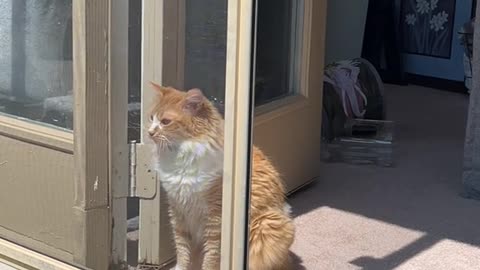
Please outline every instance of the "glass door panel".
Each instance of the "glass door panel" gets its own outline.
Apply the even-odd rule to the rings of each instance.
[[[185,246],[191,247],[188,251],[189,263],[197,270],[203,264],[208,269],[216,269],[220,261],[220,236],[222,229],[226,230],[225,238],[233,240],[227,243],[227,264],[234,256],[242,262],[246,235],[239,232],[245,232],[246,201],[239,207],[240,198],[246,198],[247,187],[250,123],[250,69],[251,31],[244,31],[251,23],[252,2],[232,0],[210,0],[206,1],[184,0],[149,1],[145,0],[141,3],[130,1],[129,74],[129,140],[135,140],[138,199],[130,199],[128,203],[128,217],[129,237],[131,244],[138,245],[138,260],[130,263],[145,266],[164,266],[175,261],[181,265],[185,263]],[[168,163],[165,158],[187,153],[193,158],[195,165],[179,164],[189,168],[204,162],[211,164],[208,169],[208,183],[193,184],[184,182],[191,178],[196,179],[195,175],[180,175],[174,188],[168,184],[172,176],[162,172],[178,165]],[[168,129],[156,127],[170,124],[179,126],[182,133],[169,133]],[[244,24],[236,12],[246,3],[250,5],[250,9],[245,9]],[[174,107],[163,101],[176,95]],[[194,125],[205,122],[199,132],[199,126],[181,126],[187,123]],[[230,121],[224,123],[224,114]],[[163,123],[164,118],[168,118],[169,123]],[[193,112],[190,103],[195,102]],[[140,22],[143,30],[138,32]],[[193,121],[182,122],[181,118]],[[237,90],[243,94],[240,99]],[[237,53],[242,48],[241,57]],[[222,205],[226,206],[222,215]],[[213,247],[207,250],[204,245]],[[181,248],[176,249],[174,242]],[[159,86],[152,86],[152,81]]]
[[[73,136],[70,131],[64,133],[56,128],[65,130],[73,128],[72,76],[72,1],[53,1],[5,0],[0,2],[0,173],[0,237],[67,261],[71,261],[73,252],[73,210],[74,203]],[[47,128],[45,124],[55,129]]]
[[[27,119],[66,129],[73,129],[72,62],[72,2],[60,0],[39,1],[19,0],[0,1],[0,18],[1,22],[0,35],[0,112],[22,119]]]
[[[255,105],[259,106],[284,97],[295,94],[299,92],[299,71],[300,57],[302,42],[301,38],[303,23],[303,1],[281,0],[263,0],[257,2],[256,49],[255,76]]]
[[[70,269],[75,268],[57,261],[87,265],[83,260],[86,256],[78,250],[83,244],[77,230],[85,220],[79,214],[82,210],[75,200],[82,191],[79,184],[75,182],[73,127],[73,1],[53,0],[36,1],[28,0],[0,0],[0,181],[0,240],[3,258],[18,260],[21,266],[27,265],[32,267],[56,265],[61,268]],[[78,10],[77,14],[86,14]],[[9,254],[16,254],[12,259]],[[80,43],[86,40],[76,40]]]
[[[22,267],[46,269],[75,269],[56,260],[94,269],[108,269],[110,232],[111,228],[109,197],[109,149],[111,138],[109,133],[110,77],[110,54],[111,42],[108,38],[111,30],[109,21],[112,1],[30,0],[2,0],[0,4],[0,231],[0,257],[6,257],[4,250],[16,253]]]
[[[209,0],[203,1],[185,0],[185,18],[184,59],[182,67],[184,71],[184,87],[188,89],[195,88],[205,89],[207,97],[220,105],[222,104],[225,96],[226,49],[227,23],[227,0]]]
[[[257,15],[255,29],[256,43],[255,64],[252,68],[255,78],[255,104],[254,143],[262,149],[270,157],[281,173],[287,186],[287,190],[291,192],[311,181],[319,175],[318,166],[320,159],[319,151],[321,138],[320,131],[320,124],[322,104],[323,45],[323,39],[325,23],[325,1],[301,0],[262,0],[257,2]],[[315,48],[311,45],[313,41],[317,42]]]
[[[251,107],[254,103],[252,89],[259,90],[259,94],[254,96],[257,107],[254,122],[254,141],[273,162],[283,176],[289,192],[318,176],[318,167],[320,143],[320,124],[318,120],[321,114],[322,78],[323,68],[323,40],[325,21],[325,2],[303,1],[284,1],[277,7],[272,6],[278,2],[261,2],[232,0],[227,1],[213,0],[202,6],[193,1],[145,1],[143,3],[141,85],[140,100],[142,111],[138,123],[141,144],[137,144],[137,167],[143,167],[143,176],[137,175],[138,181],[157,180],[141,186],[152,188],[140,199],[139,220],[139,243],[138,258],[141,265],[165,265],[178,257],[180,265],[183,261],[177,254],[182,254],[172,244],[172,234],[187,234],[188,243],[194,248],[189,256],[193,265],[198,267],[202,264],[195,255],[202,254],[202,240],[193,242],[192,227],[176,231],[168,214],[169,204],[175,204],[178,198],[171,196],[171,190],[162,185],[169,178],[160,171],[167,165],[158,162],[167,151],[176,153],[186,143],[191,144],[191,137],[171,137],[165,132],[160,151],[158,141],[149,137],[149,130],[156,121],[162,124],[164,110],[169,105],[162,103],[161,98],[177,91],[164,89],[168,94],[152,91],[151,80],[161,87],[171,86],[183,91],[182,97],[186,97],[189,89],[200,88],[202,92],[201,101],[215,106],[228,121],[222,122],[223,140],[222,197],[221,235],[222,269],[242,269],[246,266],[247,242],[248,235],[249,175],[251,148]],[[202,228],[208,220],[209,213],[203,214],[201,210],[188,212],[182,219],[195,218],[195,228]],[[267,12],[269,7],[278,11],[280,19],[274,18]],[[161,106],[155,110],[158,114],[150,114],[150,107],[157,101]],[[184,203],[196,210],[197,203],[191,204],[192,192]],[[273,50],[271,40],[277,40],[278,50]],[[175,209],[177,215],[186,214],[180,209]],[[178,104],[183,104],[184,100],[179,95]],[[169,125],[173,120],[168,118],[164,125]],[[313,24],[319,32],[312,32]],[[217,189],[215,197],[221,193]]]

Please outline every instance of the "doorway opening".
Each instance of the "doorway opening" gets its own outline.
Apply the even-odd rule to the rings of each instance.
[[[476,4],[471,1],[336,1],[328,1],[323,104],[322,131],[322,159],[318,181],[291,196],[290,201],[294,212],[297,234],[292,250],[297,261],[295,269],[474,269],[480,262],[480,238],[478,232],[480,201],[466,198],[462,181],[464,162],[464,151],[471,78],[469,61],[473,32],[470,28]]]

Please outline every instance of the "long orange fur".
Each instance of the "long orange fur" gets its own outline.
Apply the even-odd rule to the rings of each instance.
[[[289,214],[285,209],[285,188],[278,172],[266,156],[258,148],[254,146],[251,185],[250,232],[249,241],[249,270],[283,270],[290,269],[289,250],[294,238],[294,226]],[[157,94],[151,114],[152,118],[158,119],[158,123],[168,123],[160,129],[153,127],[149,132],[151,137],[160,148],[172,147],[185,141],[203,142],[213,149],[223,152],[223,119],[214,106],[197,90],[185,92],[151,83]],[[195,206],[185,205],[189,203],[189,198],[179,199],[176,194],[169,194],[169,200],[171,221],[174,232],[177,255],[177,269],[193,269],[214,270],[219,269],[220,257],[222,198],[222,178],[220,173],[208,182],[208,186],[195,194],[194,204],[205,201],[207,214],[195,221],[202,225],[202,234],[200,243],[194,241],[196,232],[191,230],[191,214],[184,213],[185,209],[195,211]],[[178,188],[179,192],[192,192],[186,187]]]

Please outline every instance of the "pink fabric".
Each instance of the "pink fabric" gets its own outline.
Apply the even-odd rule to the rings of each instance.
[[[347,61],[342,61],[325,71],[325,82],[330,83],[341,98],[345,115],[350,118],[363,118],[365,113],[367,103],[367,99],[361,89],[358,79],[360,69],[356,66],[357,62]]]

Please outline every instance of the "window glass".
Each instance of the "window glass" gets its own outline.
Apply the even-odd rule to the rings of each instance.
[[[21,118],[37,121],[72,130],[73,126],[72,60],[72,2],[67,0],[45,0],[41,1],[27,0],[1,0],[0,6],[0,112]]]
[[[195,88],[201,89],[203,96],[214,104],[220,113],[212,116],[218,119],[223,118],[223,102],[225,94],[227,13],[227,0],[167,0],[162,2],[165,14],[162,21],[164,34],[163,45],[162,81],[157,83],[184,91]],[[128,141],[142,141],[141,128],[148,134],[153,121],[147,122],[142,126],[143,115],[141,109],[143,105],[153,105],[154,100],[145,99],[142,94],[142,37],[142,12],[142,1],[129,0],[129,62]],[[165,226],[160,234],[168,236],[171,231],[177,234],[177,244],[181,245],[185,240],[191,249],[194,269],[200,268],[197,251],[203,247],[202,238],[191,239],[189,235],[199,235],[195,227],[189,227],[184,231],[180,228],[188,222],[196,222],[204,226],[208,222],[206,214],[201,207],[196,207],[193,201],[189,201],[187,207],[193,207],[192,215],[187,217],[187,209],[182,207],[182,201],[175,202],[174,192],[163,184],[171,179],[157,171],[157,175],[167,195],[171,195],[169,202],[178,206],[175,210],[175,218],[170,222],[178,222],[178,226]],[[179,148],[190,143],[199,150],[203,147],[195,141],[186,139],[190,135],[177,137],[177,133],[152,128],[159,133],[152,133],[151,138],[146,138],[144,143],[157,151],[152,151],[152,161],[159,160],[170,154],[175,155]],[[137,198],[129,198],[127,202],[128,211],[128,236],[131,246],[128,251],[129,265],[136,266],[138,258],[137,247],[143,244],[138,242],[139,222],[143,219],[139,212],[142,205]],[[215,162],[209,172],[217,183],[216,189],[212,187],[210,199],[221,203],[221,177],[223,173],[223,151],[218,151],[218,145],[212,146],[210,153],[203,157]],[[162,250],[172,249],[172,240],[168,237],[160,238],[160,245]],[[223,134],[216,132],[218,128],[222,129],[223,121],[218,121],[215,126],[207,126],[221,139],[217,141],[223,141]],[[167,211],[168,204],[162,200],[160,207],[163,211]],[[165,163],[155,163],[154,167],[164,169]],[[175,122],[183,130],[190,130],[188,126]],[[166,139],[161,142],[152,137],[156,135]],[[178,261],[181,263],[187,261],[181,257],[184,252],[179,255]],[[215,218],[221,215],[221,208],[217,209]],[[171,108],[166,105],[157,111],[160,115],[164,108]],[[148,85],[143,91],[155,91]],[[188,113],[181,110],[174,110],[178,114]],[[210,265],[203,268],[207,269],[218,269]],[[214,235],[209,242],[217,241]],[[199,139],[204,144],[210,143]],[[166,151],[164,145],[169,145]],[[179,16],[171,16],[172,13]]]
[[[292,0],[263,0],[257,2],[258,8],[257,12],[255,80],[255,105],[262,105],[269,102],[295,93],[298,89],[298,64],[300,49],[300,37],[302,24],[300,19],[304,17],[300,14],[302,1]]]

